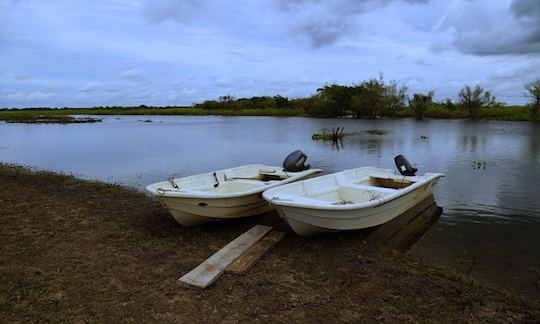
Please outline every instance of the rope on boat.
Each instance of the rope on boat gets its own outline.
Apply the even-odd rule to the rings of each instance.
[[[213,172],[213,176],[215,180],[215,182],[213,186],[215,187],[213,188],[217,188],[219,185],[219,180],[218,180],[216,172]]]
[[[158,194],[163,195],[167,192],[185,192],[185,190],[175,189],[177,190],[169,189],[157,188],[156,191]]]

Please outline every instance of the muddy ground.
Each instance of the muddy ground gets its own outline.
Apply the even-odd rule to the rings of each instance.
[[[388,248],[374,248],[365,242],[365,231],[304,238],[288,233],[278,245],[245,275],[226,274],[208,289],[201,290],[177,284],[177,279],[233,239],[263,219],[259,218],[187,228],[178,225],[156,201],[134,190],[107,184],[79,180],[70,176],[30,171],[16,166],[0,165],[0,322],[24,321],[45,322],[73,321],[94,322],[192,322],[215,321],[240,322],[246,321],[281,322],[374,322],[540,322],[540,302],[460,275],[424,260],[416,259]]]

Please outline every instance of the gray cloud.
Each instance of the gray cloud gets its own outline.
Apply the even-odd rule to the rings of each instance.
[[[393,2],[404,2],[410,4],[425,4],[431,0],[340,0],[332,1],[310,0],[281,0],[279,7],[288,14],[287,19],[294,22],[291,30],[295,33],[306,36],[314,47],[320,47],[333,44],[339,40],[357,34],[360,29],[360,16],[367,12],[384,7]]]
[[[182,22],[188,22],[200,16],[205,12],[204,8],[208,8],[207,4],[210,1],[200,0],[202,1],[190,0],[179,1],[171,0],[156,0],[152,1],[145,1],[143,8],[143,14],[148,21],[155,23],[159,23],[168,20],[174,20]]]
[[[482,56],[491,55],[526,54],[540,54],[540,0],[513,0],[508,7],[504,2],[484,1],[458,1],[445,15],[438,26],[442,29],[451,29],[455,36],[453,42],[457,49],[464,53]]]
[[[220,1],[204,0],[199,1],[191,0],[184,1],[164,0],[145,1],[142,8],[144,17],[150,22],[159,23],[169,20],[185,24],[196,24],[203,21],[206,25],[216,24],[216,29],[223,33],[223,23],[228,25],[227,31],[245,35],[251,29],[255,29],[266,34],[289,37],[294,36],[305,37],[315,48],[333,44],[348,36],[354,36],[359,31],[360,17],[364,13],[384,7],[392,3],[402,3],[410,5],[427,3],[431,0],[337,0],[333,1],[313,0],[286,0],[240,1],[224,0]],[[254,19],[252,16],[254,12],[271,14],[273,19]]]
[[[538,20],[540,16],[540,1],[532,0],[513,0],[510,6],[511,11],[518,17],[529,17],[531,16]]]
[[[407,83],[411,92],[425,92],[436,89],[437,100],[455,96],[465,83],[479,83],[494,92],[498,99],[511,103],[523,103],[527,100],[522,95],[523,83],[537,77],[540,58],[533,46],[538,43],[538,1],[448,0],[337,0],[333,1],[315,0],[110,0],[106,2],[81,2],[65,0],[12,2],[0,0],[0,39],[2,55],[0,61],[0,107],[123,105],[166,105],[189,104],[229,94],[235,97],[279,94],[290,97],[309,96],[324,83],[350,84],[376,76],[382,71],[387,78]]]
[[[332,44],[342,37],[350,32],[351,28],[350,24],[343,20],[327,19],[324,21],[309,21],[304,23],[296,28],[296,31],[300,33],[308,36],[311,42],[314,47],[319,47]]]

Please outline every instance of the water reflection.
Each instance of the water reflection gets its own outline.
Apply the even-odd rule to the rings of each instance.
[[[442,212],[442,208],[437,206],[433,196],[430,196],[406,212],[400,215],[392,220],[373,229],[373,232],[368,236],[367,241],[369,244],[382,245],[394,248],[404,252],[410,249],[438,220]]]

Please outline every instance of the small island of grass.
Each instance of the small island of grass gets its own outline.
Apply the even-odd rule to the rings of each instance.
[[[4,121],[8,123],[18,123],[41,124],[60,124],[83,123],[93,123],[100,122],[103,120],[99,118],[85,117],[76,117],[68,115],[34,114],[29,113],[25,111],[21,111],[23,112],[0,113],[0,121]]]
[[[367,130],[366,133],[373,135],[385,135],[389,133],[389,131],[388,130],[378,129],[373,129],[371,130]]]
[[[330,133],[328,129],[322,129],[322,133],[314,133],[312,136],[312,140],[321,141],[333,141],[335,142],[339,140],[342,140],[345,135],[343,132],[344,128],[345,127],[337,127],[335,130],[333,127]]]

